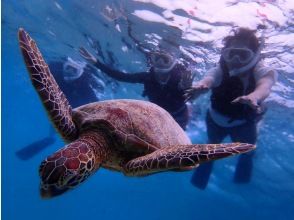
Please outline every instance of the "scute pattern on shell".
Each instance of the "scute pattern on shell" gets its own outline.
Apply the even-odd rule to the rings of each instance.
[[[73,116],[75,121],[79,121],[79,130],[83,130],[83,127],[87,127],[96,124],[96,126],[102,126],[103,122],[108,123],[111,128],[113,136],[115,140],[110,140],[114,142],[121,139],[125,139],[118,144],[128,145],[126,149],[133,151],[129,148],[140,148],[140,145],[151,146],[151,152],[157,149],[173,146],[179,144],[192,144],[186,134],[174,120],[170,114],[158,106],[150,102],[145,101],[121,99],[122,100],[111,100],[88,104],[74,109],[74,113]],[[96,122],[100,120],[100,125]]]

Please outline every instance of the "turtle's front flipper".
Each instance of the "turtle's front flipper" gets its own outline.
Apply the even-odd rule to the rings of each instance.
[[[144,175],[152,173],[187,167],[195,166],[200,163],[219,159],[247,152],[256,149],[254,145],[243,143],[232,143],[228,144],[204,144],[186,145],[164,148],[163,148],[145,156],[140,157],[132,160],[127,163],[124,168],[125,170],[125,174],[131,176],[137,176]]]
[[[19,29],[18,34],[19,44],[28,70],[30,74],[31,81],[38,93],[54,125],[58,130],[65,140],[70,141],[75,139],[77,135],[76,127],[72,119],[72,110],[65,96],[58,86],[50,71],[48,66],[44,60],[35,42],[23,29]]]

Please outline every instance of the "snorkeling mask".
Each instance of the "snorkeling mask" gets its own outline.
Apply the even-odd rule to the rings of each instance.
[[[226,48],[225,50],[224,48],[223,54],[222,54],[225,61],[227,62],[231,62],[235,59],[239,59],[238,60],[241,64],[245,64],[249,62],[254,56],[254,52],[252,50],[245,48]]]
[[[258,62],[260,59],[261,46],[255,54],[251,49],[245,48],[239,48],[229,47],[231,48],[227,48],[222,51],[222,56],[225,62],[228,63],[237,63],[241,65],[241,67],[231,69],[229,72],[231,76],[235,76],[239,74],[243,73],[249,70],[255,66]]]
[[[72,58],[68,57],[66,62],[64,63],[63,68],[63,74],[64,80],[69,81],[73,81],[79,78],[80,78],[84,71],[86,64],[85,62],[74,61]]]
[[[156,78],[161,84],[166,84],[170,77],[170,72],[174,67],[176,63],[176,61],[173,56],[170,55],[162,52],[153,52],[155,53],[151,53],[150,57],[152,65],[153,66]]]

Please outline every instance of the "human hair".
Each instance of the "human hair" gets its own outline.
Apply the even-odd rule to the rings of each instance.
[[[233,33],[235,34],[226,37],[223,39],[224,47],[225,48],[229,47],[233,42],[237,41],[241,41],[246,43],[250,49],[251,49],[255,52],[257,51],[260,46],[260,44],[259,40],[256,36],[255,34],[256,32],[255,30],[251,30],[247,28],[239,28],[235,30],[233,30]]]

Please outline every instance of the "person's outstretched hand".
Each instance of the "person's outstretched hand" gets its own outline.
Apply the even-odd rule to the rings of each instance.
[[[195,99],[202,94],[208,92],[209,88],[206,84],[197,84],[193,86],[186,90],[185,91],[184,95],[185,101],[185,102],[190,100]]]
[[[191,87],[192,85],[192,83],[195,77],[195,73],[194,75],[191,71],[186,71],[182,73],[181,78],[181,79],[178,85],[179,87],[179,89],[184,90],[185,90]]]
[[[80,55],[87,61],[93,64],[97,63],[97,59],[87,50],[83,47],[80,47],[79,50]]]
[[[258,104],[258,100],[255,98],[249,95],[245,96],[241,96],[235,99],[230,103],[234,104],[241,103],[241,104],[245,104],[249,106],[257,112],[255,113],[261,113],[262,111],[262,107]]]

